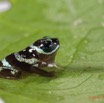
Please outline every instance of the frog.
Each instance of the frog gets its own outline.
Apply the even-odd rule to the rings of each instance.
[[[54,37],[44,36],[46,37],[43,37],[37,40],[32,44],[28,46],[22,50],[10,54],[0,61],[0,77],[3,78],[13,79],[17,79],[21,78],[21,76],[23,73],[23,71],[31,73],[35,73],[42,76],[49,77],[53,77],[55,73],[54,71],[47,71],[42,68],[44,68],[48,67],[49,68],[53,68],[51,67],[55,68],[56,66],[55,59],[57,52],[60,47],[60,43],[58,38]]]

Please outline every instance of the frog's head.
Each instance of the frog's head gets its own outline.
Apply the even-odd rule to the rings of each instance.
[[[57,38],[43,37],[43,38],[36,41],[33,45],[34,46],[35,46],[38,53],[49,55],[56,52],[59,48],[59,40]]]
[[[49,60],[49,62],[53,60],[54,60],[56,53],[59,48],[60,44],[59,45],[59,40],[56,38],[51,38],[47,36],[45,37],[43,37],[43,38],[36,41],[32,46],[37,52],[38,54],[39,52],[39,55],[40,59],[48,62]]]

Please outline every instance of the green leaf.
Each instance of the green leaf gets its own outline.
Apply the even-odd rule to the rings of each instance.
[[[61,103],[92,103],[96,101],[96,103],[103,103],[104,99],[104,41],[104,0],[10,0],[12,7],[8,11],[0,13],[0,58],[3,59],[7,55],[11,53],[22,49],[29,45],[39,38],[46,36],[58,37],[60,41],[61,45],[56,58],[56,62],[59,64],[63,71],[56,73],[56,77],[50,78],[43,77],[36,74],[29,74],[22,79],[18,80],[12,80],[4,79],[0,78],[0,97],[4,102],[9,103],[18,103],[16,102],[23,103]]]

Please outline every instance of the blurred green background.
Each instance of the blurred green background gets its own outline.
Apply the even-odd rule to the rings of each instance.
[[[50,78],[43,77],[36,74],[30,74],[25,78],[18,80],[12,80],[4,79],[0,78],[0,98],[6,103],[77,103],[96,103],[103,103],[104,99],[104,40],[104,0],[7,0],[0,0],[0,59],[3,59],[7,55],[11,53],[22,49],[31,44],[36,40],[44,36],[58,37],[60,41],[60,49],[58,52],[56,59],[57,64],[62,68],[61,72],[56,73],[56,77]],[[2,5],[9,8],[6,10],[2,9]]]

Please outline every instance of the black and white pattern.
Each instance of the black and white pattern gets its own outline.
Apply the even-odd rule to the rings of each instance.
[[[14,53],[11,54],[6,57],[2,60],[0,62],[0,77],[9,78],[18,78],[20,77],[23,70],[27,71],[28,72],[35,73],[45,76],[53,76],[53,72],[48,72],[43,70],[42,68],[47,67],[54,67],[56,66],[54,62],[57,50],[59,49],[59,40],[57,38],[43,37],[43,38],[38,40],[31,45],[24,49],[18,52]]]

